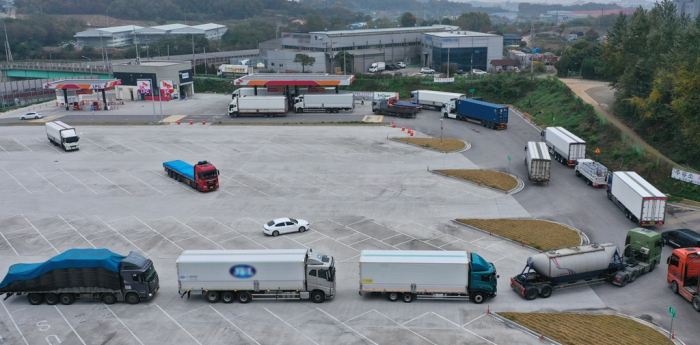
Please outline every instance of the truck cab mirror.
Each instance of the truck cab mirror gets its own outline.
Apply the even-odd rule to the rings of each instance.
[[[670,264],[670,261],[671,257],[669,256],[666,261],[667,264]]]
[[[139,281],[139,275],[137,274],[132,274],[132,280],[135,281]]]
[[[220,172],[217,168],[216,173],[216,175],[219,176],[220,174]]]

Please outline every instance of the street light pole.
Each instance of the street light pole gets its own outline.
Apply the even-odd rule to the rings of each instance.
[[[89,60],[90,68],[90,77],[92,80],[93,75],[92,71],[92,67],[91,58],[84,56],[82,56],[82,58],[87,59]]]
[[[441,145],[443,142],[443,119],[440,119],[441,128],[440,141]]]

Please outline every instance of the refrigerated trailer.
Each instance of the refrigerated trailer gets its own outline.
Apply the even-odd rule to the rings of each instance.
[[[440,110],[445,102],[462,98],[466,98],[466,94],[444,92],[428,90],[416,90],[411,92],[411,103],[419,104],[426,107],[432,107],[437,110]]]
[[[542,134],[549,149],[555,160],[559,161],[560,163],[572,166],[576,165],[577,160],[585,158],[586,148],[586,142],[562,127],[548,127]]]
[[[60,146],[66,151],[79,149],[79,137],[74,127],[60,121],[53,121],[45,123],[47,138],[52,144]]]
[[[236,97],[230,102],[228,112],[231,117],[246,116],[252,116],[261,115],[267,117],[286,116],[288,109],[287,97],[283,96],[248,96],[246,97]]]
[[[340,94],[307,94],[298,96],[294,100],[294,109],[296,113],[301,113],[311,111],[323,111],[329,113],[337,113],[341,110],[353,111],[354,107],[354,94],[350,93],[344,93]]]
[[[531,183],[535,183],[539,182],[547,184],[550,178],[551,168],[551,159],[546,144],[542,142],[528,142],[526,148],[527,154],[525,161],[528,171],[528,177]]]
[[[614,172],[609,176],[606,188],[608,198],[613,201],[616,205],[622,209],[626,217],[640,226],[663,225],[665,221],[666,195],[661,192],[635,172],[629,171],[624,172]]]
[[[362,250],[360,257],[360,296],[366,293],[384,293],[390,301],[402,300],[409,303],[416,299],[469,299],[478,304],[483,303],[487,297],[495,298],[497,290],[497,273],[494,265],[485,261],[482,257],[474,253],[469,254],[465,251],[406,251],[384,250]]]

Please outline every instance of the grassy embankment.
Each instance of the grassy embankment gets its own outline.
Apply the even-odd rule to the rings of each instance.
[[[456,219],[456,221],[512,240],[544,251],[553,249],[580,245],[582,239],[577,232],[569,228],[559,224],[547,221],[539,220],[515,219]]]

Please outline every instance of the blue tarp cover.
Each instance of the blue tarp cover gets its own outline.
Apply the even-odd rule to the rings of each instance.
[[[172,161],[164,162],[163,166],[174,170],[191,179],[194,179],[194,169],[193,165],[187,163],[181,160]]]
[[[119,272],[119,265],[125,257],[105,249],[71,249],[54,257],[43,263],[35,263],[29,264],[21,263],[10,266],[8,273],[0,284],[0,290],[14,281],[21,280],[33,279],[38,277],[45,273],[58,269],[71,268],[93,268],[100,267],[115,272]]]

